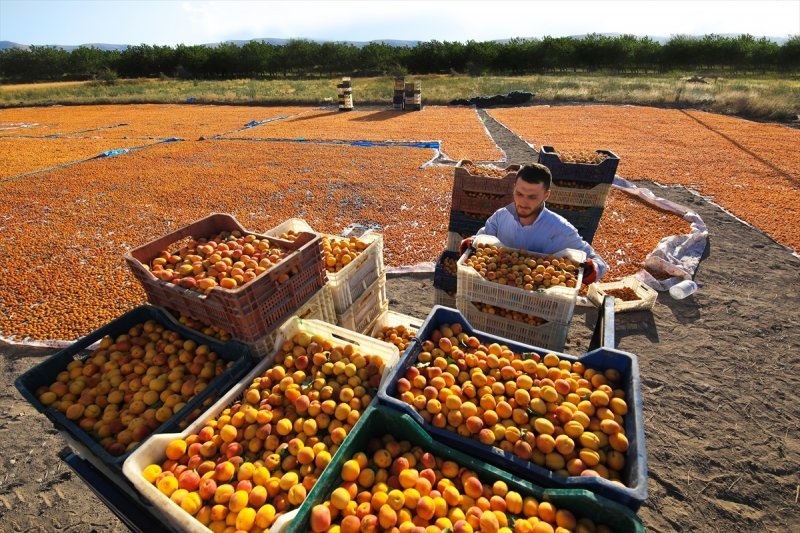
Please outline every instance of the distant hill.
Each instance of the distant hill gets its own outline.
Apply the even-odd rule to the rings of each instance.
[[[414,47],[421,41],[411,40],[395,40],[391,39],[367,41],[331,41],[315,39],[302,39],[318,43],[331,42],[344,42],[355,46],[361,48],[371,43],[383,43],[390,46],[405,46]],[[124,51],[135,45],[121,44],[91,43],[77,45],[41,45],[65,50],[69,52],[81,47],[93,47],[100,50],[113,50]],[[277,38],[256,38],[258,39],[235,40],[213,43],[205,43],[200,46],[212,47],[216,47],[222,44],[233,44],[242,46],[250,42],[262,42],[274,45],[284,45],[293,39]],[[30,45],[21,44],[9,41],[0,41],[0,50],[15,48],[26,50],[30,49]]]
[[[783,45],[789,40],[787,37],[767,36],[754,36],[755,39],[760,39],[764,37],[768,40],[774,42],[779,45]],[[667,43],[674,36],[654,36],[650,35],[649,38],[653,41],[663,45]],[[599,35],[610,37],[620,37],[626,34],[621,33],[600,33]],[[714,34],[721,37],[728,38],[734,38],[739,36],[741,34]],[[579,40],[587,36],[589,34],[584,34],[580,35],[571,35],[567,37]],[[694,37],[702,38],[703,36],[694,35]]]
[[[86,43],[88,44],[74,45],[41,45],[44,46],[62,49],[71,52],[76,49],[82,47],[94,48],[105,51],[114,50],[123,51],[128,49],[131,45],[98,43]],[[21,44],[9,41],[0,41],[0,50],[2,50],[14,48],[26,50],[30,49],[30,45]]]
[[[336,41],[302,38],[298,38],[300,39],[318,43],[333,42],[339,43],[343,42],[361,48],[371,43],[382,43],[391,46],[405,46],[414,47],[421,41],[411,40],[395,40],[389,39],[366,41]],[[262,42],[274,45],[284,45],[292,39],[274,38],[257,38],[259,39],[241,40],[235,40],[225,41],[225,44],[235,44],[241,46],[253,41]],[[215,47],[222,43],[208,43],[205,46]]]
[[[318,43],[331,42],[341,42],[353,45],[360,48],[372,43],[382,43],[392,46],[403,46],[414,47],[421,41],[413,40],[381,39],[369,41],[336,41],[300,38]],[[79,45],[45,45],[51,47],[63,49],[70,52],[80,47],[92,47],[102,50],[112,50],[125,51],[132,45],[124,44],[88,43]],[[277,45],[284,45],[292,39],[278,38],[258,38],[254,39],[225,41],[224,43],[230,43],[240,46],[253,41],[262,42]],[[31,46],[8,41],[0,41],[0,50],[15,48],[27,50]],[[788,41],[788,37],[764,36],[769,40],[779,45],[783,45]],[[647,36],[662,45],[668,42],[672,37],[656,36]],[[572,35],[567,37],[579,40],[586,37],[586,33],[582,35]],[[607,33],[601,35],[612,37],[618,37],[624,35],[619,33]],[[502,44],[508,43],[512,39],[500,39],[493,41]],[[216,47],[223,43],[206,43],[201,46]],[[718,34],[722,37],[735,37],[739,34]],[[531,37],[522,39],[537,39]],[[755,38],[760,39],[761,35]]]

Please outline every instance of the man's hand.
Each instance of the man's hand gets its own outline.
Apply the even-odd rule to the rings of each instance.
[[[591,258],[587,258],[583,265],[584,269],[582,281],[582,284],[588,285],[596,281],[598,272],[596,266]]]
[[[471,237],[467,237],[461,241],[459,248],[459,255],[463,255],[466,250],[472,246],[472,242],[473,238]]]

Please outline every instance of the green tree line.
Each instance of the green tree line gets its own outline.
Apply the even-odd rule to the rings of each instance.
[[[710,34],[702,37],[676,35],[663,44],[646,37],[590,35],[579,38],[512,39],[506,42],[469,42],[428,41],[400,47],[376,41],[360,47],[351,43],[314,41],[299,39],[278,45],[260,41],[250,41],[245,44],[223,43],[216,46],[194,45],[163,46],[140,44],[123,50],[103,50],[93,47],[79,47],[71,51],[49,46],[32,46],[28,49],[12,48],[0,51],[0,79],[5,83],[68,80],[113,80],[117,78],[170,77],[185,79],[292,78],[452,73],[476,75],[523,75],[559,72],[661,73],[675,70],[684,71],[796,74],[800,69],[800,34],[782,44],[745,34],[733,37]]]

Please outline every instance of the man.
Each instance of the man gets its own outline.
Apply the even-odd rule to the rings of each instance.
[[[545,203],[549,197],[552,178],[550,171],[546,166],[535,163],[523,166],[517,174],[513,195],[513,203],[499,209],[487,219],[486,224],[476,233],[494,236],[506,247],[522,249],[541,254],[551,254],[569,248],[585,252],[587,257],[584,267],[583,283],[588,285],[601,278],[607,270],[607,264],[580,235],[574,226],[561,216],[546,208]],[[473,237],[469,237],[461,242],[460,250],[461,254],[471,245]]]

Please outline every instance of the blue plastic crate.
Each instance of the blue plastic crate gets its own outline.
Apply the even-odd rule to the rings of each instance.
[[[479,229],[483,227],[489,215],[473,216],[464,212],[453,210],[451,210],[448,228],[448,232],[454,232],[459,234],[463,237],[467,237],[475,235]]]
[[[618,156],[609,150],[596,150],[595,152],[608,156],[601,163],[597,164],[562,162],[559,155],[552,146],[542,146],[539,153],[538,162],[548,167],[554,180],[567,180],[591,183],[612,183],[620,160]]]
[[[215,401],[240,380],[256,364],[248,348],[240,342],[234,341],[223,342],[214,340],[194,330],[181,326],[165,315],[166,310],[150,305],[144,305],[135,308],[104,326],[83,337],[70,346],[59,351],[15,379],[15,387],[31,405],[46,416],[52,423],[80,448],[81,455],[100,468],[121,475],[123,463],[133,450],[118,456],[109,454],[99,442],[56,408],[43,405],[35,393],[40,386],[49,386],[71,361],[88,356],[91,352],[91,346],[107,335],[114,337],[127,332],[131,327],[149,320],[154,320],[168,329],[179,333],[182,338],[194,340],[199,344],[206,344],[223,359],[232,362],[231,366],[188,402],[184,407],[156,429],[151,435],[157,433],[175,432],[188,422],[194,413],[200,414],[206,406]]]
[[[443,263],[445,259],[449,258],[454,260],[457,262],[460,256],[458,252],[448,251],[444,251],[441,255],[435,266],[433,286],[436,288],[449,292],[453,292],[457,290],[457,275],[448,273],[444,268]]]
[[[479,457],[453,448],[422,429],[410,416],[384,406],[374,404],[366,410],[308,495],[298,511],[296,518],[286,528],[285,533],[297,533],[310,531],[310,514],[314,506],[330,498],[331,492],[341,484],[341,471],[343,463],[353,457],[356,452],[366,451],[370,439],[391,435],[398,441],[407,441],[444,460],[452,461],[475,472],[483,483],[490,486],[497,481],[505,482],[509,490],[516,491],[524,497],[531,496],[540,501],[548,501],[558,508],[571,511],[578,519],[587,518],[609,527],[617,533],[644,533],[644,526],[634,512],[620,504],[588,490],[568,488],[546,488],[521,479],[511,471],[503,470],[485,462]]]
[[[378,401],[411,417],[436,439],[450,446],[545,487],[585,489],[620,503],[636,511],[647,498],[647,459],[645,443],[642,396],[638,360],[634,354],[607,348],[599,348],[578,357],[523,344],[474,330],[461,313],[453,309],[435,305],[417,333],[417,338],[378,391]],[[459,323],[468,335],[477,337],[484,344],[495,342],[507,346],[516,353],[534,352],[540,354],[555,353],[562,359],[581,362],[588,368],[603,369],[614,368],[620,372],[623,382],[629,410],[625,418],[625,433],[629,441],[625,467],[621,473],[621,479],[625,486],[600,477],[572,476],[565,477],[495,447],[482,444],[477,440],[462,437],[446,429],[437,428],[425,422],[419,413],[398,398],[397,381],[417,360],[424,342],[439,325]]]
[[[575,227],[580,235],[590,245],[597,230],[604,211],[604,207],[583,207],[561,208],[554,205],[548,204],[546,208],[563,217]]]

